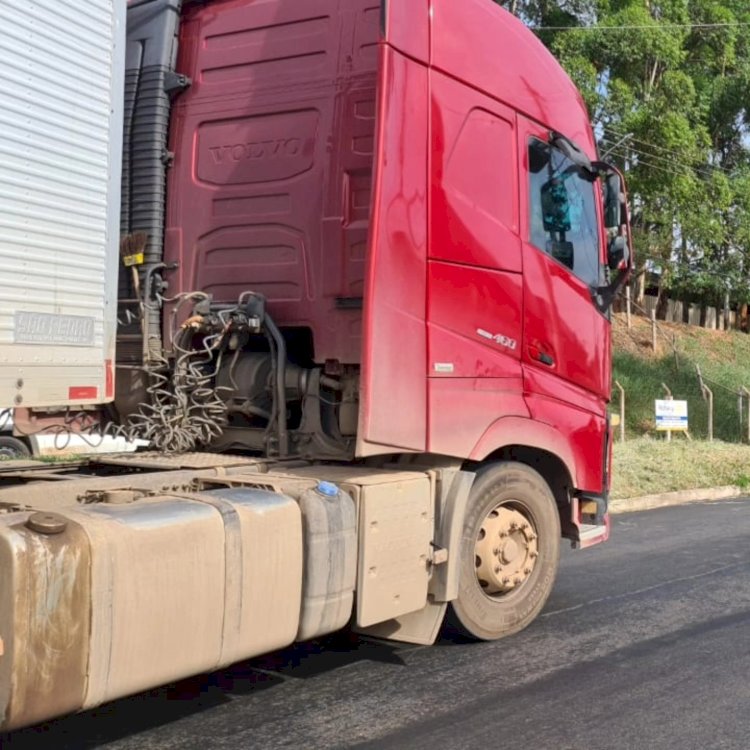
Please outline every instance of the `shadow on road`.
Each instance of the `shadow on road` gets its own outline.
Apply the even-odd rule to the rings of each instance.
[[[190,678],[111,703],[85,713],[48,722],[41,725],[7,734],[0,734],[0,747],[4,750],[38,750],[41,746],[59,750],[88,750],[149,731],[231,702],[234,696],[246,696],[276,687],[288,681],[310,678],[364,661],[406,666],[398,652],[411,647],[377,642],[346,632],[312,642],[301,644],[209,674]]]

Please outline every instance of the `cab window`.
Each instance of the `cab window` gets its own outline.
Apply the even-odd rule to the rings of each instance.
[[[600,260],[599,236],[594,183],[587,179],[583,172],[559,150],[537,139],[531,139],[529,147],[530,199],[530,241],[537,248],[568,268],[579,278],[589,286],[598,286],[601,282],[602,270]]]

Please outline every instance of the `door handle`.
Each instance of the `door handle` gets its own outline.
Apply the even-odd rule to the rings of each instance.
[[[552,355],[542,350],[537,346],[532,345],[528,347],[528,351],[531,358],[549,367],[555,367],[555,360]]]
[[[544,353],[540,352],[537,358],[541,363],[551,367],[555,365],[555,360],[551,355]]]

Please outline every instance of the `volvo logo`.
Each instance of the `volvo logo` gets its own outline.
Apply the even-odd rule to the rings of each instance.
[[[233,162],[253,161],[286,157],[297,157],[303,150],[303,140],[296,138],[249,142],[216,146],[209,149],[216,164],[221,164]]]

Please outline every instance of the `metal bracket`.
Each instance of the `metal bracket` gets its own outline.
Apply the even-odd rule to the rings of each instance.
[[[170,71],[165,74],[164,83],[164,91],[171,96],[176,96],[183,92],[193,84],[192,79],[185,75],[177,73],[173,71]]]

